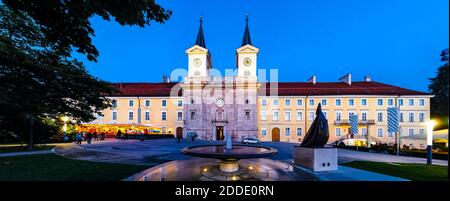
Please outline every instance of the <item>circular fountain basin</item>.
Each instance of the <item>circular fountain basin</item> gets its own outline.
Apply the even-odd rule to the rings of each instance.
[[[184,148],[180,151],[184,154],[198,157],[219,159],[221,160],[219,164],[220,170],[224,172],[235,172],[239,170],[238,160],[242,159],[257,158],[267,157],[272,156],[277,154],[278,152],[277,150],[269,147],[257,145],[249,146],[251,145],[233,145],[231,149],[226,149],[226,145],[200,145],[198,146],[193,146]]]

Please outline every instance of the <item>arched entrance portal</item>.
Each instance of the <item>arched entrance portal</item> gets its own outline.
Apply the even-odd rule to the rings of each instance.
[[[183,136],[183,128],[181,127],[177,127],[176,130],[176,136],[180,136],[181,139]]]
[[[280,140],[280,129],[276,127],[272,129],[272,141],[275,142],[279,142]]]

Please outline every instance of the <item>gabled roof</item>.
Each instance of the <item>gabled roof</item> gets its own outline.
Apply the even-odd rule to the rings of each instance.
[[[346,83],[342,82],[318,82],[314,84],[310,82],[279,82],[277,87],[277,91],[279,96],[303,96],[336,95],[430,95],[432,94],[399,87],[382,83],[373,81],[368,82],[364,81],[360,81],[358,82],[354,82],[350,85]],[[265,85],[266,94],[270,96],[270,83],[264,83]],[[259,93],[264,95],[264,89],[265,88],[261,87]]]
[[[307,82],[279,82],[277,88],[277,96],[313,96],[336,95],[401,95],[405,96],[410,95],[431,95],[433,94],[408,89],[373,81],[369,82],[362,81],[358,82],[354,82],[350,85],[342,82],[318,82],[315,84]],[[113,95],[114,96],[136,96],[159,97],[169,97],[173,87],[178,83],[173,82],[171,83],[114,83],[113,86],[121,92]],[[259,94],[262,95],[270,95],[270,83],[261,83]],[[182,96],[182,90],[179,90],[177,95]],[[267,92],[264,94],[264,89]]]

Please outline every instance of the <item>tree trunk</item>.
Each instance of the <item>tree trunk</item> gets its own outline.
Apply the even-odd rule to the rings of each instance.
[[[30,115],[30,124],[29,137],[28,148],[29,150],[33,150],[34,148],[34,137],[33,139],[34,135],[33,131],[34,123],[34,119],[32,115]]]

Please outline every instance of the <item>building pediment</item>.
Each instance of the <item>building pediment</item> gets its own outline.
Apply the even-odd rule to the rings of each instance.
[[[185,51],[187,52],[185,53],[190,54],[203,54],[208,53],[208,49],[202,47],[198,45],[195,45],[193,46]]]
[[[259,49],[251,45],[247,44],[248,45],[245,45],[237,49],[237,52],[240,53],[258,53],[259,51]]]

